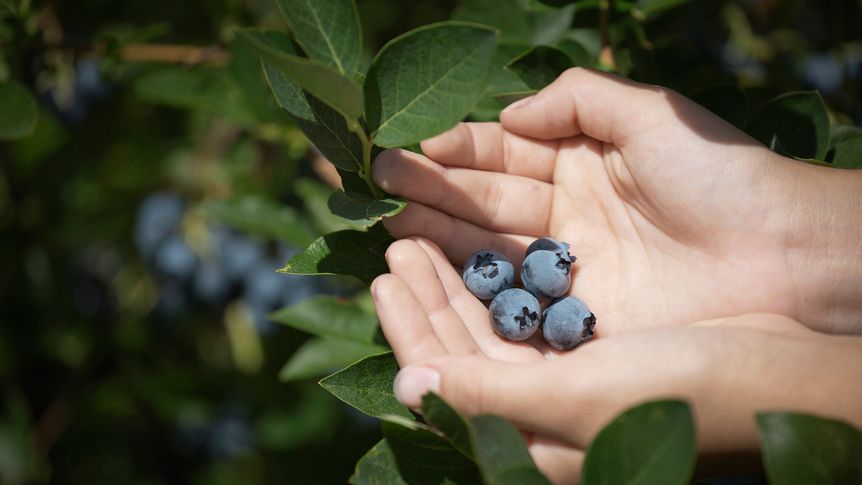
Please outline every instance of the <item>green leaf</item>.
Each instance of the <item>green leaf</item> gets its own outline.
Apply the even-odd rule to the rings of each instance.
[[[379,442],[366,453],[357,463],[355,471],[349,482],[354,485],[407,485],[407,482],[401,477],[395,457],[388,442],[384,439]]]
[[[691,99],[735,126],[740,127],[744,124],[748,102],[746,94],[737,86],[732,84],[719,84],[699,89],[691,94]]]
[[[342,219],[332,214],[327,205],[328,199],[332,192],[332,188],[316,180],[305,178],[301,178],[296,181],[294,187],[294,191],[298,197],[302,200],[304,212],[308,214],[311,224],[322,233],[328,233],[343,230],[354,229]],[[357,174],[354,172],[343,172],[349,174]]]
[[[266,239],[287,242],[295,246],[304,246],[310,243],[312,239],[309,229],[293,208],[275,203],[256,196],[246,196],[241,198],[210,201],[205,203],[201,208],[208,219],[227,225],[244,232],[259,236]]]
[[[438,435],[420,426],[407,426],[388,420],[383,420],[382,429],[401,477],[408,483],[437,484],[474,484],[481,483],[479,472],[475,464],[463,455],[444,439]]]
[[[495,48],[496,33],[487,27],[455,22],[443,22],[418,28],[392,40],[380,51],[372,62],[365,81],[366,117],[373,141],[382,148],[409,145],[438,134],[450,128],[467,115],[480,98],[484,90]]]
[[[526,13],[526,3],[522,0],[463,0],[457,9],[453,12],[452,19],[462,21],[473,22],[493,27],[500,31],[500,40],[507,42],[517,42],[526,43],[532,41],[533,29],[529,17]]]
[[[492,94],[507,92],[519,91],[528,89],[527,85],[513,72],[504,68],[516,59],[520,57],[531,49],[530,45],[519,43],[499,43],[491,63],[491,72],[485,93]]]
[[[791,156],[806,159],[824,160],[829,146],[829,119],[825,105],[818,92],[793,92],[776,97],[759,108],[748,121],[745,131],[762,143],[769,146],[775,137]]]
[[[183,67],[168,67],[155,70],[136,79],[133,85],[133,92],[139,98],[150,103],[164,105],[180,109],[198,111],[226,117],[243,125],[251,125],[257,122],[256,114],[251,111],[240,90],[228,77],[224,70],[206,67],[187,68]]]
[[[407,201],[401,198],[395,198],[377,199],[372,196],[360,193],[353,192],[335,191],[328,200],[328,206],[332,213],[345,219],[358,226],[369,227],[386,217],[390,217],[398,214],[406,207]]]
[[[266,90],[266,82],[262,74],[260,62],[248,44],[236,38],[230,45],[230,60],[225,69],[227,76],[239,92],[239,102],[244,104],[248,112],[253,114],[257,122],[285,122],[284,112],[280,110],[272,103],[272,98]]]
[[[381,225],[374,225],[366,232],[348,230],[335,232],[317,239],[303,251],[290,259],[280,272],[294,274],[337,274],[353,276],[368,284],[378,275],[389,272],[384,256],[386,250],[393,239]]]
[[[372,314],[367,313],[358,305],[351,300],[330,296],[317,296],[302,301],[296,304],[280,309],[269,316],[271,320],[320,337],[348,340],[366,344],[385,345],[377,318]]]
[[[667,10],[689,3],[690,0],[638,0],[636,8],[641,12],[644,17],[649,18],[653,17]]]
[[[695,465],[695,445],[694,428],[691,412],[687,404],[681,401],[669,400],[652,402],[640,405],[626,411],[601,430],[587,451],[582,472],[582,482],[592,484],[644,484],[669,485],[689,483]]]
[[[827,156],[827,161],[837,168],[852,169],[858,169],[862,168],[862,131],[849,126],[837,126],[833,129],[831,147]]]
[[[580,42],[570,38],[565,38],[556,43],[556,47],[570,57],[574,66],[581,66],[590,67],[595,65],[596,61],[585,46]]]
[[[764,462],[769,482],[775,485],[788,485],[818,483],[823,484],[858,484],[862,482],[862,432],[840,421],[794,413],[757,413],[757,420],[764,456]]]
[[[516,73],[530,89],[540,90],[552,82],[567,69],[575,65],[574,60],[561,50],[550,46],[537,46],[514,61],[506,67]]]
[[[262,61],[266,78],[279,105],[290,114],[296,124],[326,158],[340,169],[357,172],[362,166],[362,141],[357,134],[349,129],[349,121],[343,115],[312,95],[304,91],[301,86],[272,64]],[[275,49],[295,56],[295,51],[289,38],[284,34],[272,31],[257,31],[258,39]]]
[[[279,379],[286,382],[311,378],[330,372],[334,369],[341,368],[368,356],[379,354],[386,351],[386,347],[347,340],[312,338],[302,344],[291,357],[281,370],[279,374]]]
[[[533,33],[532,38],[533,45],[553,44],[561,38],[568,30],[571,27],[574,16],[576,5],[568,5],[561,8],[535,10],[529,13]]]
[[[0,121],[0,140],[12,140],[28,136],[34,130],[38,116],[38,106],[35,99],[29,90],[21,84],[16,82],[0,83]]]
[[[470,421],[470,437],[476,460],[481,470],[484,483],[488,485],[501,485],[506,484],[519,485],[546,484],[550,483],[537,469],[527,449],[522,433],[511,424],[499,416],[487,415],[475,416]]]
[[[357,120],[363,115],[363,92],[351,79],[343,76],[337,71],[323,63],[294,55],[275,48],[267,42],[261,31],[246,29],[236,31],[238,36],[252,47],[255,51],[268,65],[277,70],[300,86],[306,91],[343,115],[350,120]]]
[[[358,66],[362,52],[362,42],[361,27],[357,9],[353,0],[277,0],[278,5],[296,40],[310,58],[318,60],[336,69],[343,75],[351,76]]]
[[[378,417],[386,415],[394,415],[412,419],[413,417],[409,410],[398,402],[393,391],[393,384],[395,376],[398,370],[398,366],[393,354],[389,352],[383,354],[367,357],[321,380],[320,385],[339,399],[368,415]]]
[[[424,418],[429,424],[443,433],[448,441],[460,452],[467,457],[472,458],[473,454],[470,442],[470,432],[467,420],[462,416],[440,397],[433,393],[426,393],[422,399],[422,414]]]

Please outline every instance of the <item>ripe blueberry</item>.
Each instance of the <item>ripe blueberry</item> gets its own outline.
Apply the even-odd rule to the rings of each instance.
[[[567,253],[544,250],[536,250],[526,257],[521,268],[521,280],[524,288],[538,297],[555,298],[564,295],[570,287],[571,262]]]
[[[559,350],[569,350],[591,339],[596,323],[596,318],[583,301],[575,297],[569,296],[553,301],[543,312],[543,336],[550,345]]]
[[[503,291],[496,296],[490,304],[490,317],[493,329],[500,336],[513,341],[523,341],[532,336],[537,330],[541,322],[541,308],[538,300],[528,292],[518,288],[511,288]]]
[[[565,242],[558,241],[547,237],[538,239],[529,245],[526,251],[525,257],[538,250],[547,250],[561,255],[565,255],[569,260],[570,262],[574,262],[578,259],[573,255],[569,254],[570,245]]]
[[[502,291],[511,287],[515,278],[515,269],[511,262],[503,255],[493,250],[483,249],[473,254],[464,265],[462,277],[469,291],[478,298],[485,300],[491,300]]]

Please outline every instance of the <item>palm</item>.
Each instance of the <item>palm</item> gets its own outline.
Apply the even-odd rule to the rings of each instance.
[[[495,124],[467,124],[423,146],[433,161],[419,155],[402,153],[396,159],[384,160],[381,179],[387,189],[411,199],[413,206],[387,224],[395,236],[420,235],[435,241],[456,265],[481,246],[500,249],[518,264],[525,248],[533,239],[547,235],[570,242],[579,259],[571,292],[587,301],[599,318],[599,333],[606,335],[634,327],[677,324],[753,311],[782,311],[769,305],[787,280],[787,268],[780,258],[782,241],[768,233],[768,211],[759,208],[750,195],[764,189],[752,170],[735,174],[733,181],[725,180],[726,171],[739,169],[732,165],[741,146],[750,151],[753,142],[741,135],[735,145],[714,147],[681,128],[655,128],[665,133],[645,135],[622,150],[583,136],[551,142],[535,140],[507,133]],[[669,150],[649,140],[691,138],[700,145],[687,152],[679,149]]]

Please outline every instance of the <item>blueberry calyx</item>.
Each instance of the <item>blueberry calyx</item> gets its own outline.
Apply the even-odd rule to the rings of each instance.
[[[537,312],[530,312],[529,307],[523,306],[522,311],[523,315],[520,315],[513,318],[519,323],[520,328],[522,329],[530,325],[537,320],[538,320],[538,316]],[[529,318],[529,323],[527,322]]]
[[[570,273],[573,259],[568,259],[565,257],[563,257],[563,253],[557,253],[558,259],[557,263],[555,264],[556,268],[561,269],[559,270],[564,270],[567,275]],[[570,258],[572,256],[568,255]]]

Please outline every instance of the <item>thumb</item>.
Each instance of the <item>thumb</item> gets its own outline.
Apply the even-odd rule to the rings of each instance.
[[[620,146],[624,145],[627,137],[641,131],[654,122],[669,105],[667,97],[673,92],[660,87],[638,83],[615,75],[582,68],[573,68],[564,72],[552,83],[535,95],[512,104],[501,113],[500,122],[506,130],[528,137],[547,140],[570,137],[583,134],[598,140]]]
[[[432,359],[422,363],[405,367],[397,374],[394,384],[395,397],[403,404],[413,409],[421,408],[422,397],[430,391],[439,395],[462,413],[467,415],[492,414],[503,416],[523,430],[540,432],[553,427],[553,422],[542,422],[554,419],[552,413],[538,412],[554,393],[553,372],[547,361],[539,361],[535,364],[505,363],[478,356],[449,355]]]

